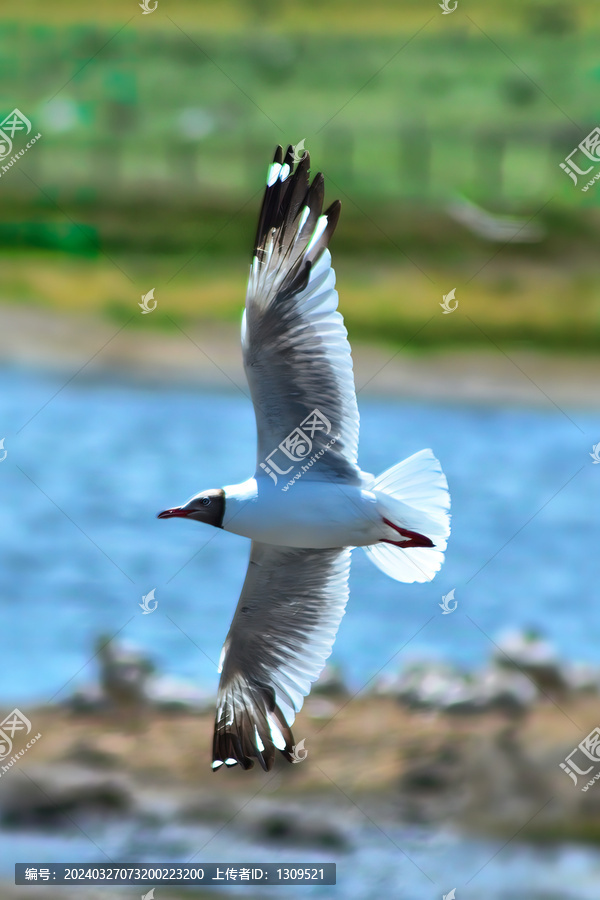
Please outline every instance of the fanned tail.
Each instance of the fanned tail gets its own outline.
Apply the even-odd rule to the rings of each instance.
[[[450,498],[447,481],[438,461],[429,448],[418,452],[387,470],[369,485],[369,490],[375,492],[382,515],[394,524],[430,539],[433,547],[397,547],[382,542],[363,548],[373,563],[393,579],[407,583],[431,581],[442,565],[450,529]]]

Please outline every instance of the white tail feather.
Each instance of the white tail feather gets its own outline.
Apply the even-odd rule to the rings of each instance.
[[[450,498],[447,482],[440,465],[430,449],[425,449],[415,454],[387,470],[372,482],[368,488],[377,495],[379,509],[384,517],[403,527],[424,535],[432,540],[435,546],[431,548],[415,547],[404,549],[385,543],[380,543],[363,548],[373,563],[393,579],[407,583],[431,581],[442,565],[450,529]]]

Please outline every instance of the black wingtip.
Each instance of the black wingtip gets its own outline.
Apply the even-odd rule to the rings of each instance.
[[[283,163],[289,165],[291,169],[293,164],[294,158],[294,149],[293,145],[288,145],[283,161]]]
[[[329,222],[334,222],[337,224],[340,214],[342,205],[340,200],[337,199],[326,209],[324,214],[329,218]]]
[[[280,709],[276,704],[273,689],[265,686],[257,687],[236,679],[237,683],[231,683],[225,697],[219,701],[219,710],[215,720],[212,770],[217,771],[223,767],[229,768],[238,764],[245,770],[252,769],[256,760],[266,773],[273,768],[277,748],[289,762],[293,762],[293,735]],[[275,747],[269,715],[274,719],[285,746],[281,748]]]
[[[322,212],[325,192],[324,177],[320,171],[310,182],[310,154],[306,150],[295,166],[296,148],[290,144],[284,153],[282,146],[277,146],[272,164],[268,171],[267,183],[257,225],[253,254],[262,265],[269,257],[274,272],[283,273],[285,277],[278,279],[277,290],[278,302],[285,302],[306,286],[312,268],[328,245],[339,219],[341,204],[336,200],[326,212],[328,221],[325,229],[316,242],[308,249]],[[266,280],[262,287],[267,290],[267,271],[261,268],[261,277]],[[265,252],[270,243],[274,253],[267,257]]]
[[[323,242],[325,246],[328,246],[330,239],[336,228],[340,217],[342,204],[340,200],[335,200],[327,209],[324,214],[327,216],[328,222],[326,229],[323,236]]]

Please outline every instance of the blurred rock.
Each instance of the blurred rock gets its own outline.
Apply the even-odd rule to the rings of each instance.
[[[467,751],[464,741],[446,740],[434,748],[421,752],[416,760],[408,765],[400,781],[400,816],[409,821],[422,823],[442,821],[461,814],[468,805],[470,800],[469,763]]]
[[[100,686],[96,685],[83,685],[76,690],[71,697],[64,702],[64,706],[74,714],[90,714],[95,713],[107,708],[107,700]]]
[[[586,663],[581,662],[577,663],[566,664],[563,668],[563,674],[566,682],[570,690],[576,692],[582,692],[596,694],[600,691],[600,667]]]
[[[204,691],[193,684],[184,680],[169,676],[156,676],[149,679],[146,686],[146,696],[149,702],[159,711],[170,713],[178,713],[182,712],[200,714],[214,709],[216,700],[215,696]]]
[[[99,774],[96,770],[81,766],[53,764],[28,769],[28,779],[13,779],[0,796],[0,820],[4,826],[35,828],[58,827],[71,828],[70,816],[80,815],[94,816],[112,814],[122,815],[131,811],[133,804],[133,793],[128,781],[123,775],[109,774]]]
[[[86,767],[108,770],[109,769],[117,769],[122,761],[119,754],[108,751],[83,740],[76,743],[63,758],[69,762],[73,762]]]
[[[529,678],[520,672],[507,670],[492,666],[476,675],[479,694],[483,708],[487,710],[502,710],[508,712],[524,710],[530,707],[538,697],[538,692],[535,686]]]
[[[454,735],[422,753],[414,762],[410,762],[400,781],[400,811],[404,818],[421,823],[456,820],[475,828],[510,830],[535,815],[552,796],[558,770],[555,763],[542,769],[537,759],[530,756],[521,741],[521,723],[514,721],[490,733]]]
[[[497,641],[498,649],[494,653],[493,658],[496,665],[501,668],[514,670],[518,670],[531,679],[536,686],[542,693],[551,692],[564,692],[568,687],[568,683],[556,650],[551,643],[535,630],[511,630],[500,636]]]
[[[215,704],[215,697],[189,681],[171,676],[157,674],[154,665],[142,650],[130,644],[120,643],[103,636],[96,643],[97,654],[100,665],[99,685],[83,685],[63,704],[75,714],[92,714],[100,712],[114,713],[129,722],[137,722],[151,707],[162,713],[174,713],[201,714],[213,709]]]
[[[327,849],[345,850],[350,848],[350,833],[345,829],[340,816],[333,813],[329,814],[323,809],[314,808],[310,809],[296,805],[278,806],[274,802],[267,804],[253,805],[252,811],[247,814],[241,813],[238,817],[238,823],[244,828],[251,824],[253,833],[264,840],[275,843],[312,846]]]
[[[103,635],[98,640],[96,646],[100,667],[100,683],[103,694],[112,709],[127,720],[135,722],[148,705],[148,681],[154,670],[154,665],[142,651],[133,645],[118,642]]]
[[[180,807],[177,814],[177,819],[184,823],[216,823],[225,822],[233,819],[239,808],[232,798],[220,795],[216,797],[211,794],[204,793],[195,797],[188,802],[184,802]]]
[[[395,680],[388,680],[385,689],[389,695],[394,696],[410,709],[430,708],[441,709],[457,702],[472,701],[473,695],[463,673],[451,665],[442,663],[416,663],[406,668]],[[383,693],[380,685],[377,692]]]
[[[429,709],[459,714],[482,713],[495,710],[511,714],[525,711],[542,698],[578,692],[592,694],[600,694],[600,667],[585,663],[562,663],[554,646],[536,631],[513,630],[501,635],[488,665],[477,672],[466,673],[447,663],[425,661],[414,663],[398,673],[384,673],[377,681],[373,691],[374,695],[394,697],[410,709]]]

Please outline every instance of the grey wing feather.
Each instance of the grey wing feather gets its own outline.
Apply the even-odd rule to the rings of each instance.
[[[213,747],[213,768],[237,763],[249,769],[256,758],[265,770],[271,769],[277,748],[291,762],[293,745],[291,726],[313,682],[317,679],[330,653],[347,603],[350,554],[348,549],[319,550],[278,547],[253,541],[248,571],[237,608],[222,652],[222,673],[219,688]]]

